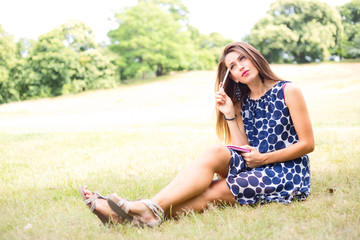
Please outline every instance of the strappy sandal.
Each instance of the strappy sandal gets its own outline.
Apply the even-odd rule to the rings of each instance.
[[[96,192],[92,194],[95,194],[90,198],[86,198],[86,197],[83,191],[83,187],[81,185],[78,189],[79,192],[82,198],[85,203],[90,209],[90,211],[96,215],[100,219],[103,224],[103,225],[112,224],[112,223],[107,216],[104,215],[98,211],[96,209],[97,200],[100,198],[101,199],[105,199],[105,200],[109,199]],[[94,202],[91,206],[91,201],[92,203],[94,200]]]
[[[131,224],[140,227],[144,227],[144,226],[152,228],[158,226],[163,222],[164,216],[164,211],[159,205],[152,201],[147,199],[143,200],[139,200],[142,202],[151,210],[157,219],[157,220],[148,223],[142,220],[143,219],[137,216],[138,215],[133,215],[129,213],[129,201],[125,199],[118,200],[111,196],[107,199],[107,201],[111,209],[117,214],[124,219],[128,220]]]

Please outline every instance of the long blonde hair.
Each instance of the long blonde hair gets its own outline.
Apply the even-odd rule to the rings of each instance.
[[[265,58],[254,47],[247,43],[243,42],[235,42],[230,44],[229,44],[224,48],[223,53],[219,60],[215,85],[215,92],[219,91],[219,86],[221,82],[225,76],[227,69],[225,62],[225,56],[231,52],[237,52],[243,55],[247,58],[250,59],[257,69],[260,77],[263,82],[266,80],[279,81],[283,80],[274,74]],[[216,124],[216,133],[219,139],[227,143],[231,143],[231,137],[229,128],[223,114],[217,109],[216,110],[217,119]],[[241,94],[240,101],[236,98],[235,91],[235,82],[230,79],[227,79],[224,89],[226,93],[232,100],[234,105],[239,102],[242,103],[245,98],[246,98],[250,91],[247,85],[240,83],[240,90]]]

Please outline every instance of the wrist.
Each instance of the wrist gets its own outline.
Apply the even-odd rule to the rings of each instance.
[[[232,114],[234,115],[224,115],[224,119],[227,121],[231,121],[236,119],[237,118],[237,114]]]
[[[267,165],[268,163],[267,164],[268,160],[268,153],[264,153],[260,155],[262,155],[261,160],[262,160],[262,164],[264,165]]]
[[[233,118],[235,115],[235,111],[236,110],[232,109],[231,110],[223,112],[223,115],[227,118]]]

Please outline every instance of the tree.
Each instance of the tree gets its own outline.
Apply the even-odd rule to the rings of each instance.
[[[329,58],[331,49],[339,48],[343,29],[340,16],[336,9],[325,3],[315,0],[311,1],[295,0],[278,0],[272,4],[270,9],[265,17],[255,24],[248,39],[250,43],[264,53],[269,61],[281,62],[281,58],[287,61],[294,61],[300,63],[326,60]]]
[[[352,0],[352,1],[338,8],[342,17],[342,21],[344,28],[343,48],[344,48],[343,56],[347,58],[360,58],[360,0]]]
[[[62,90],[62,93],[75,92],[80,92],[86,90],[104,88],[110,88],[116,86],[118,77],[116,70],[115,59],[113,55],[104,48],[98,46],[98,45],[95,41],[95,37],[91,29],[82,22],[76,21],[70,21],[60,26],[61,38],[67,47],[73,50],[76,56],[76,62],[71,67],[72,72],[71,76],[71,80],[65,83]]]
[[[36,97],[42,97],[57,96],[62,94],[62,88],[64,84],[70,82],[72,73],[71,68],[78,63],[77,61],[75,52],[65,46],[59,30],[58,28],[48,33],[41,35],[26,59],[24,67],[24,74],[18,82],[18,87],[21,99],[26,99]]]
[[[9,77],[11,69],[15,66],[17,62],[16,53],[17,49],[14,41],[13,36],[5,32],[5,31],[0,24],[0,103],[7,102],[11,100],[16,100],[18,97],[14,84]]]
[[[189,11],[185,5],[179,0],[141,0],[145,2],[147,1],[151,1],[159,6],[164,10],[172,14],[175,20],[181,23],[185,26],[189,25],[188,24],[189,16]]]
[[[90,51],[86,51],[78,53],[78,64],[74,65],[73,70],[73,74],[71,77],[71,81],[67,83],[63,86],[63,93],[68,93],[81,92],[86,90],[97,89],[112,88],[117,85],[117,81],[119,77],[117,73],[117,68],[115,63],[116,59],[111,52],[104,48],[97,48]]]
[[[155,73],[158,77],[170,71],[187,69],[189,65],[192,53],[191,52],[192,47],[188,33],[182,29],[181,24],[175,19],[173,14],[167,12],[152,1],[142,1],[130,9],[126,9],[115,15],[119,24],[118,28],[109,32],[108,35],[111,40],[110,49],[119,55],[119,59],[117,63],[120,69],[122,79],[144,76],[150,73]]]
[[[97,45],[95,41],[95,37],[91,29],[84,23],[80,21],[68,21],[68,22],[64,24],[59,27],[59,31],[61,32],[61,38],[64,39],[65,46],[69,47],[75,51],[78,52],[84,52],[90,50],[95,49]]]
[[[275,62],[280,63],[294,60],[294,57],[290,55],[290,51],[287,49],[294,49],[299,38],[299,34],[298,34],[290,29],[284,24],[277,25],[273,24],[275,18],[271,15],[266,15],[260,22],[256,23],[251,32],[250,43],[258,48],[266,59],[270,62]]]
[[[39,38],[33,45],[31,49],[23,60],[19,62],[13,69],[11,74],[19,96],[21,100],[37,97],[43,97],[56,96],[68,93],[80,92],[89,89],[108,88],[116,86],[118,76],[116,73],[116,67],[114,63],[114,57],[105,49],[100,47],[95,43],[94,36],[90,28],[81,22],[69,21],[50,32],[42,35]],[[18,49],[19,55],[23,55],[24,50]],[[24,42],[18,45],[24,47]]]
[[[209,70],[214,68],[217,64],[220,56],[221,56],[224,46],[234,41],[230,39],[225,39],[223,36],[216,32],[211,33],[207,35],[208,34],[200,34],[198,30],[194,27],[189,27],[189,31],[191,32],[191,39],[195,46],[195,50],[194,52],[195,56],[191,65],[191,69]]]
[[[17,52],[16,57],[20,59],[23,58],[24,58],[28,55],[32,48],[35,42],[35,41],[31,39],[21,38],[20,38],[16,44],[17,48]]]

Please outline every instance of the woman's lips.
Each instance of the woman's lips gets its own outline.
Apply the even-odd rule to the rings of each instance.
[[[246,76],[248,74],[249,70],[245,70],[242,74],[242,77]]]

